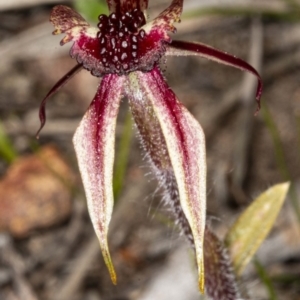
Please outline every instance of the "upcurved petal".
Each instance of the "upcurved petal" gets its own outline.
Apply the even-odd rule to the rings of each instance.
[[[143,102],[146,97],[145,108],[148,111],[150,105],[158,121],[165,141],[167,146],[168,153],[175,176],[178,187],[181,207],[190,225],[195,243],[196,257],[198,266],[199,280],[199,287],[202,292],[204,288],[203,244],[205,223],[206,207],[206,172],[205,139],[202,129],[199,124],[187,110],[178,100],[173,92],[168,86],[158,68],[154,68],[151,72],[147,73],[138,72],[130,73],[128,77],[128,87],[127,96],[135,101]]]
[[[71,8],[63,5],[57,5],[52,9],[50,17],[50,21],[53,25],[55,27],[55,31],[53,31],[53,34],[56,35],[63,33],[67,34],[61,42],[61,46],[66,43],[77,38],[81,33],[87,29],[90,25],[81,15]]]
[[[183,5],[183,0],[173,0],[170,6],[160,13],[158,17],[157,17],[152,21],[144,25],[143,29],[149,34],[150,34],[154,35],[154,31],[156,33],[157,39],[163,39],[167,41],[170,41],[167,31],[175,32],[176,30],[173,24],[176,22],[180,22],[180,17],[182,13]]]
[[[56,30],[52,33],[56,35],[63,33],[67,34],[61,41],[61,46],[68,42],[73,41],[74,43],[71,48],[70,53],[71,57],[76,59],[78,63],[83,65],[84,68],[92,72],[93,75],[97,76],[101,76],[105,73],[105,69],[101,62],[101,48],[97,35],[98,29],[90,26],[88,22],[78,13],[69,7],[63,5],[59,5],[54,7],[51,13],[50,20]]]
[[[73,140],[74,145],[80,171],[87,199],[89,213],[96,233],[100,243],[101,250],[112,280],[115,285],[116,282],[116,276],[109,252],[107,241],[107,233],[113,207],[113,190],[112,183],[115,140],[115,131],[117,115],[123,91],[123,87],[124,77],[120,77],[116,75],[106,75],[103,79],[99,88],[89,108],[76,131]]]
[[[260,100],[262,92],[263,87],[262,80],[259,74],[253,67],[243,60],[239,58],[211,47],[207,45],[200,43],[181,41],[173,40],[167,47],[166,51],[166,55],[173,56],[185,56],[194,55],[206,58],[217,62],[237,68],[251,73],[257,77],[258,83],[256,94],[257,108],[257,113],[260,108]]]
[[[54,94],[63,86],[76,74],[82,69],[82,65],[80,63],[73,68],[66,74],[54,85],[41,102],[39,112],[39,116],[41,124],[39,130],[37,131],[36,136],[38,138],[40,132],[44,126],[46,121],[46,113],[45,111],[47,100]]]

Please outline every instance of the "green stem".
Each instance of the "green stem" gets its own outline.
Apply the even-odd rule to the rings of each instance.
[[[6,134],[2,125],[0,123],[0,157],[5,161],[8,163],[12,163],[12,162],[17,156],[17,154],[11,142]]]

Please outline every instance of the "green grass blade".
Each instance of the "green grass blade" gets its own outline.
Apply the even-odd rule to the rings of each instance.
[[[113,182],[114,198],[117,199],[121,192],[123,186],[125,174],[128,162],[129,152],[132,135],[132,118],[130,113],[128,110],[126,117],[120,142],[118,146],[118,150],[116,151],[115,166],[114,177]]]
[[[96,23],[98,20],[98,16],[101,14],[108,14],[108,8],[106,2],[102,0],[76,0],[74,4],[75,5],[75,9],[81,14],[89,21],[94,22]]]
[[[2,159],[8,163],[11,163],[17,156],[17,154],[10,141],[6,134],[2,125],[0,123],[0,155]]]

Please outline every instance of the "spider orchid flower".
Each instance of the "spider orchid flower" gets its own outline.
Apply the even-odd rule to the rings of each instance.
[[[198,55],[251,73],[257,77],[258,85],[256,97],[259,110],[259,103],[262,87],[260,76],[254,68],[242,60],[203,44],[171,40],[170,33],[175,32],[174,23],[180,21],[184,0],[173,0],[171,4],[154,19],[148,22],[146,11],[149,0],[107,0],[110,15],[100,15],[98,24],[95,29],[78,13],[67,6],[59,5],[53,8],[50,19],[55,28],[54,34],[66,34],[61,43],[73,42],[69,55],[79,63],[53,87],[41,103],[40,112],[41,126],[38,133],[45,124],[45,107],[47,99],[69,80],[74,75],[83,68],[90,71],[92,75],[102,78],[97,92],[75,133],[73,140],[88,204],[89,213],[96,233],[99,240],[102,253],[113,283],[116,283],[116,276],[110,255],[107,240],[107,234],[113,208],[113,190],[112,186],[116,121],[121,99],[127,97],[132,114],[138,130],[142,145],[146,152],[155,174],[166,190],[166,199],[172,204],[176,216],[187,221],[189,228],[188,233],[193,240],[199,277],[199,290],[204,292],[204,268],[203,251],[206,210],[206,168],[205,139],[201,126],[181,103],[168,85],[160,69],[160,61],[164,56]]]

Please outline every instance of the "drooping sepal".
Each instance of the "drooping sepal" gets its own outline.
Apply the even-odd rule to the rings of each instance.
[[[111,217],[113,206],[113,190],[112,186],[116,121],[121,98],[123,93],[123,84],[124,78],[116,75],[106,75],[103,79],[94,99],[76,131],[73,140],[79,167],[84,187],[87,200],[89,213],[92,221],[93,226],[99,240],[102,253],[113,283],[116,283],[116,275],[110,257],[107,241],[108,228]]]
[[[167,146],[168,153],[172,166],[178,187],[180,202],[183,211],[191,228],[195,243],[196,257],[198,267],[199,279],[199,288],[203,293],[204,287],[203,244],[205,223],[206,207],[206,169],[205,146],[205,139],[202,129],[199,124],[178,100],[173,92],[168,86],[158,68],[154,68],[151,72],[147,73],[137,72],[129,74],[129,82],[130,90],[128,93],[128,98],[141,98],[146,97],[151,106],[158,121]]]
[[[243,60],[237,57],[204,44],[200,43],[181,41],[173,40],[166,48],[166,55],[173,56],[185,56],[194,55],[206,58],[211,60],[243,70],[253,74],[257,78],[258,82],[256,94],[257,108],[257,113],[260,108],[260,100],[262,92],[263,87],[262,80],[259,74],[253,67]]]

